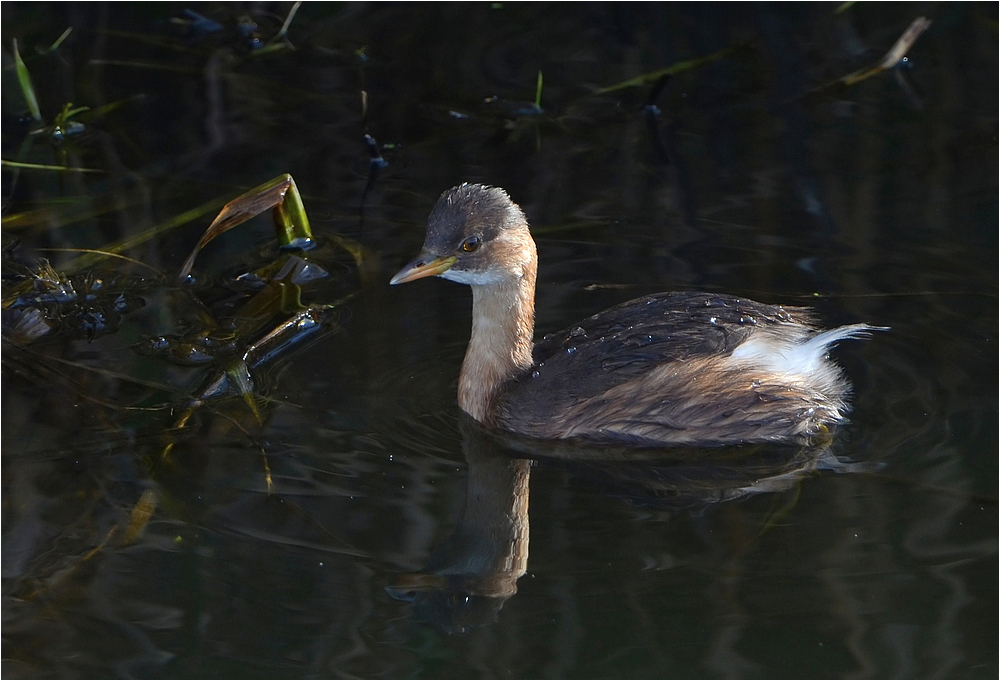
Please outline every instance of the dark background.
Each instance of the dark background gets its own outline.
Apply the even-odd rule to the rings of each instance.
[[[238,24],[248,14],[262,44],[275,36],[292,4],[3,3],[3,159],[94,169],[100,174],[3,168],[4,259],[29,265],[44,256],[58,268],[79,254],[41,249],[102,248],[288,171],[294,175],[318,237],[347,236],[364,246],[369,279],[342,253],[331,256],[332,281],[308,292],[310,302],[353,294],[328,332],[260,374],[264,422],[256,424],[240,400],[201,412],[181,435],[170,435],[176,410],[205,376],[131,351],[131,344],[191,325],[172,286],[152,287],[116,332],[92,340],[61,335],[24,348],[3,347],[3,627],[5,676],[716,677],[997,677],[997,5],[992,3],[720,4],[304,3],[291,23],[284,48],[262,55]],[[836,351],[854,385],[854,414],[830,447],[835,464],[733,502],[669,503],[650,480],[662,470],[544,460],[532,468],[528,572],[493,621],[455,634],[384,591],[401,573],[419,570],[459,521],[468,477],[453,395],[471,316],[467,289],[435,279],[390,289],[386,281],[421,245],[425,215],[441,191],[464,180],[502,185],[525,210],[540,248],[537,331],[546,334],[616,302],[663,289],[724,291],[772,303],[810,304],[829,325],[864,321],[893,330]],[[264,216],[210,244],[196,266],[206,286],[264,253],[272,230]],[[63,141],[30,132],[12,58],[15,37],[32,77],[46,125],[67,102],[104,111]],[[125,252],[145,264],[174,275],[218,207]],[[908,53],[908,65],[845,87],[836,80],[877,62],[918,15],[934,22]],[[654,81],[602,92],[626,80],[711,55],[717,59],[680,68],[657,94]],[[121,540],[145,491],[158,501],[141,537]],[[373,180],[365,132],[374,138],[387,165]],[[206,32],[181,21],[191,8],[220,27]],[[176,390],[154,400],[136,380]],[[540,113],[532,109],[538,71],[544,75]],[[69,26],[74,30],[56,52],[41,54]],[[171,466],[159,456],[174,441]]]

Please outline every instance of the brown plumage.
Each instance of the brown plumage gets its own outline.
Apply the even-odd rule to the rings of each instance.
[[[459,407],[485,425],[540,439],[574,438],[648,446],[665,445],[719,446],[755,442],[801,441],[844,419],[849,384],[827,356],[828,348],[840,340],[865,336],[873,328],[861,323],[821,332],[807,309],[769,305],[725,295],[701,293],[664,293],[643,297],[606,310],[533,344],[536,252],[524,214],[501,188],[464,184],[444,192],[432,210],[424,246],[419,256],[392,278],[392,285],[434,275],[470,285],[473,291],[473,329],[459,379]]]

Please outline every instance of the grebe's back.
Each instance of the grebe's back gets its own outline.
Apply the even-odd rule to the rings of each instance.
[[[861,323],[819,332],[810,309],[769,305],[728,295],[679,292],[647,296],[615,306],[534,344],[532,369],[505,384],[498,401],[498,426],[543,439],[579,437],[594,441],[631,442],[637,445],[716,445],[796,439],[816,435],[825,427],[844,420],[850,387],[839,368],[827,357],[829,348],[839,340],[863,337],[873,328]]]

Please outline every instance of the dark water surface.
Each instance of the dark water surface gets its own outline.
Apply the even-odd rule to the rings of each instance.
[[[238,29],[241,13],[252,13],[265,44],[278,31],[291,3],[212,5],[7,3],[3,3],[3,159],[101,170],[93,174],[3,167],[5,302],[24,266],[46,257],[58,271],[80,254],[43,249],[102,249],[212,201],[216,204],[139,245],[90,275],[143,277],[132,293],[146,304],[92,339],[68,325],[27,344],[3,310],[3,675],[11,677],[998,677],[997,254],[998,9],[994,3],[807,5],[305,4],[289,26],[290,49],[251,53],[252,36]],[[421,246],[424,219],[439,192],[464,180],[503,185],[530,218],[541,256],[536,330],[543,335],[617,302],[662,289],[723,291],[773,303],[810,304],[830,325],[866,321],[892,330],[835,351],[856,388],[851,423],[816,449],[660,453],[649,457],[536,448],[529,465],[460,419],[454,393],[470,322],[469,289],[436,279],[390,288],[387,280]],[[213,368],[180,367],[131,346],[202,325],[241,292],[228,278],[276,257],[267,216],[210,243],[197,262],[195,288],[170,283],[222,202],[285,171],[294,175],[322,246],[309,254],[332,275],[302,292],[304,303],[345,301],[310,341],[253,371],[261,423],[239,396],[209,403],[179,427],[178,417]],[[68,102],[100,111],[63,136],[29,135],[10,42],[15,37],[32,77],[46,124]],[[826,84],[876,62],[919,15],[933,20],[900,68],[848,86]],[[709,54],[719,58],[633,87],[601,89]],[[332,239],[347,236],[365,248],[362,269]],[[366,193],[372,167],[367,131],[387,162]],[[194,26],[174,22],[190,7],[211,21]],[[40,55],[68,27],[75,29],[56,51]],[[538,71],[544,75],[540,111],[533,106]]]

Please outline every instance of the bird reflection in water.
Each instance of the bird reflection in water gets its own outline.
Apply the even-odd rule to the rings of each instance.
[[[468,465],[467,498],[461,518],[454,532],[432,555],[424,571],[402,575],[386,590],[393,598],[413,602],[420,616],[450,633],[465,633],[471,628],[494,622],[505,601],[516,592],[516,582],[526,571],[529,538],[528,503],[529,459],[510,457],[486,431],[464,414],[460,422],[463,440],[463,449]]]
[[[601,447],[565,441],[541,441],[488,430],[463,413],[459,424],[468,468],[466,503],[454,532],[432,554],[423,571],[398,575],[386,589],[391,598],[413,604],[417,617],[453,635],[496,622],[504,603],[517,592],[516,582],[527,570],[529,527],[528,515],[529,471],[532,461],[565,468],[575,476],[589,481],[607,495],[624,499],[627,503],[667,510],[697,512],[716,504],[763,493],[773,493],[793,489],[803,477],[822,469],[848,473],[864,468],[864,464],[843,462],[830,452],[831,437],[800,446],[767,445],[709,449],[637,450],[632,447]]]

